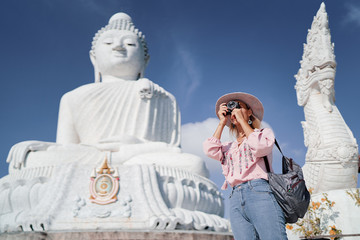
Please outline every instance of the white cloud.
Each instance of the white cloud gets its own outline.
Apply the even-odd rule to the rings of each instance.
[[[179,79],[178,83],[180,84],[180,91],[184,97],[185,105],[187,105],[190,103],[192,94],[194,93],[196,89],[200,86],[202,77],[202,72],[200,71],[199,64],[196,62],[195,57],[189,50],[181,45],[182,44],[176,43],[176,49],[178,58],[174,65],[174,69],[175,75]]]
[[[185,68],[190,80],[190,83],[187,94],[189,96],[197,89],[201,82],[202,75],[201,73],[196,66],[197,66],[192,55],[189,51],[186,51],[183,49],[179,51],[179,54],[181,58]]]
[[[203,159],[205,159],[206,164],[210,172],[210,176],[215,171],[220,171],[221,168],[218,161],[210,159],[203,153],[203,149],[202,144],[206,139],[212,136],[219,122],[218,118],[209,118],[201,122],[189,123],[182,125],[182,129],[181,136],[182,134],[182,139],[181,143],[183,151],[189,153],[199,156]],[[222,135],[222,141],[230,141],[229,132],[225,129]]]
[[[345,17],[344,22],[345,23],[354,23],[360,26],[360,5],[351,4],[347,4],[346,7],[348,11]]]

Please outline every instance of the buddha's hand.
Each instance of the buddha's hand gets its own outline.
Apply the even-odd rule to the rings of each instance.
[[[26,159],[29,152],[36,151],[42,151],[47,150],[48,147],[55,144],[55,143],[36,141],[24,141],[13,145],[13,146],[10,150],[6,162],[10,163],[14,168],[21,168],[22,165],[24,165]]]
[[[100,140],[98,144],[95,145],[95,147],[99,149],[101,151],[108,151],[115,152],[119,151],[120,147],[124,145],[132,144],[136,144],[143,143],[144,141],[134,136],[126,135],[125,134],[120,136],[108,137],[110,138]]]
[[[144,99],[147,98],[152,98],[154,91],[154,83],[148,79],[146,78],[142,78],[137,81],[137,82],[139,89],[139,93],[140,97]]]

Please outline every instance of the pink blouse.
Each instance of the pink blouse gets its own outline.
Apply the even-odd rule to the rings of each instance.
[[[272,130],[268,128],[261,129],[263,130],[255,129],[240,145],[237,141],[223,143],[218,139],[214,137],[207,138],[203,144],[203,150],[207,156],[221,162],[223,173],[225,177],[225,181],[221,189],[227,189],[227,182],[232,187],[250,180],[262,178],[268,180],[267,172],[263,157],[265,154],[268,158],[271,172],[272,170],[272,149],[274,144],[275,138]]]

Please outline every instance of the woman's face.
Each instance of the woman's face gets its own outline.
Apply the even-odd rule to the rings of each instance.
[[[249,107],[244,103],[240,101],[235,101],[238,102],[241,108],[240,107],[240,111],[244,112],[243,113],[243,116],[247,117],[244,119],[247,121],[248,121],[250,116],[252,113],[251,109],[247,108]],[[238,121],[237,121],[235,116],[231,115],[230,120],[232,124],[237,125],[239,124]]]

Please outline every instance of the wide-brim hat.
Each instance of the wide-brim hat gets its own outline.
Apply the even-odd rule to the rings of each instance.
[[[262,104],[260,100],[256,97],[250,94],[242,92],[235,92],[233,93],[229,93],[222,96],[217,100],[215,108],[215,112],[218,117],[218,112],[221,104],[223,103],[227,103],[230,101],[236,101],[236,100],[240,101],[244,103],[251,109],[254,116],[261,121],[262,121],[264,113],[264,109]],[[225,124],[230,127],[230,121],[228,120],[229,121]]]

